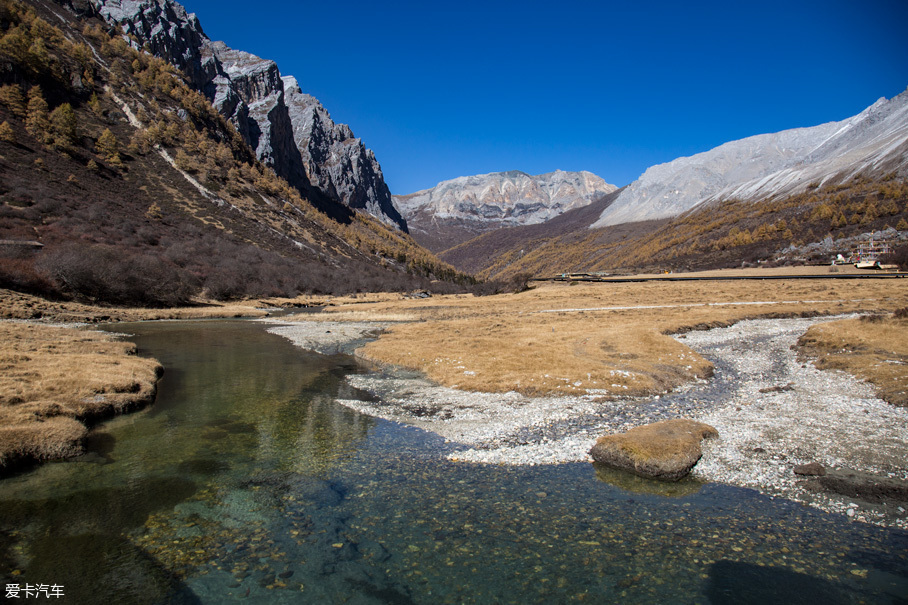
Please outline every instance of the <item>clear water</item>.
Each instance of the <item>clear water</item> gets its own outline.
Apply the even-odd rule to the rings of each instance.
[[[114,329],[133,333],[142,353],[156,357],[167,367],[154,407],[104,424],[91,435],[89,454],[71,462],[52,463],[0,481],[0,577],[3,583],[63,585],[62,603],[560,603],[572,602],[673,603],[894,603],[908,598],[908,534],[860,524],[745,489],[690,483],[665,486],[579,464],[544,467],[476,466],[448,461],[441,455],[451,446],[422,431],[356,414],[332,400],[356,397],[344,383],[344,375],[362,370],[350,356],[325,357],[302,351],[250,321],[121,324]]]

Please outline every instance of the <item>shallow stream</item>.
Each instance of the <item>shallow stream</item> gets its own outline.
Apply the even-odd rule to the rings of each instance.
[[[690,482],[667,486],[597,469],[586,463],[540,466],[475,465],[444,459],[453,446],[422,430],[358,414],[334,401],[368,396],[349,388],[343,376],[364,371],[351,356],[310,354],[248,320],[114,325],[167,368],[154,407],[104,424],[93,432],[85,457],[46,465],[0,481],[0,577],[5,585],[61,585],[60,603],[516,603],[611,602],[634,603],[900,602],[908,593],[908,533],[864,524],[745,489]]]

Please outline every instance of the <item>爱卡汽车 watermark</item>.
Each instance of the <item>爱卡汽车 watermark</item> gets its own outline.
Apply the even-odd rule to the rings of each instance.
[[[5,584],[5,598],[9,599],[16,598],[22,598],[26,599],[57,598],[64,596],[63,586],[55,584],[34,584],[27,583],[23,584]]]

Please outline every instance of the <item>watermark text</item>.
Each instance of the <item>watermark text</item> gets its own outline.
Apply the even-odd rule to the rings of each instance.
[[[23,584],[5,584],[5,599],[11,599],[18,598],[27,599],[58,598],[64,596],[63,586],[55,584],[50,585],[46,584],[34,584],[27,583]]]

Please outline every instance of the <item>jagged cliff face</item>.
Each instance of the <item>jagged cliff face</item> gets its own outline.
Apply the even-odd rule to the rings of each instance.
[[[204,74],[215,74],[200,87],[221,114],[230,119],[263,162],[273,167],[278,174],[303,191],[308,191],[310,184],[305,175],[299,151],[294,144],[292,133],[292,124],[286,104],[280,72],[275,63],[245,52],[232,49],[221,42],[207,42],[202,49],[202,68]]]
[[[92,0],[100,15],[149,47],[152,53],[174,64],[187,74],[193,86],[204,93],[224,116],[230,119],[261,160],[274,168],[275,172],[308,196],[314,190],[348,207],[365,211],[405,231],[406,224],[391,202],[391,197],[374,154],[352,135],[348,126],[335,124],[318,101],[302,92],[293,80],[293,90],[288,94],[277,65],[273,62],[210,40],[204,33],[197,17],[172,0]]]
[[[602,196],[615,191],[615,187],[591,172],[568,172],[560,171],[534,176],[518,171],[514,171],[462,177],[440,183],[433,188],[394,198],[395,203],[407,219],[412,234],[416,240],[433,251],[441,251],[486,232],[501,228],[542,223],[572,209],[585,206]]]
[[[595,224],[594,228],[646,220],[675,217],[699,205],[715,201],[733,199],[756,201],[799,193],[812,184],[843,181],[859,174],[876,175],[908,172],[908,90],[890,100],[881,99],[861,113],[843,121],[755,136],[727,143],[709,151],[649,168],[640,178],[626,188]]]
[[[300,152],[306,175],[312,184],[329,195],[344,200],[350,207],[363,209],[387,223],[399,225],[406,230],[406,222],[393,204],[391,194],[383,179],[381,168],[372,150],[367,149],[360,139],[356,138],[347,124],[335,124],[327,111],[316,98],[303,92],[293,76],[283,77],[284,89],[292,123],[295,143]]]

